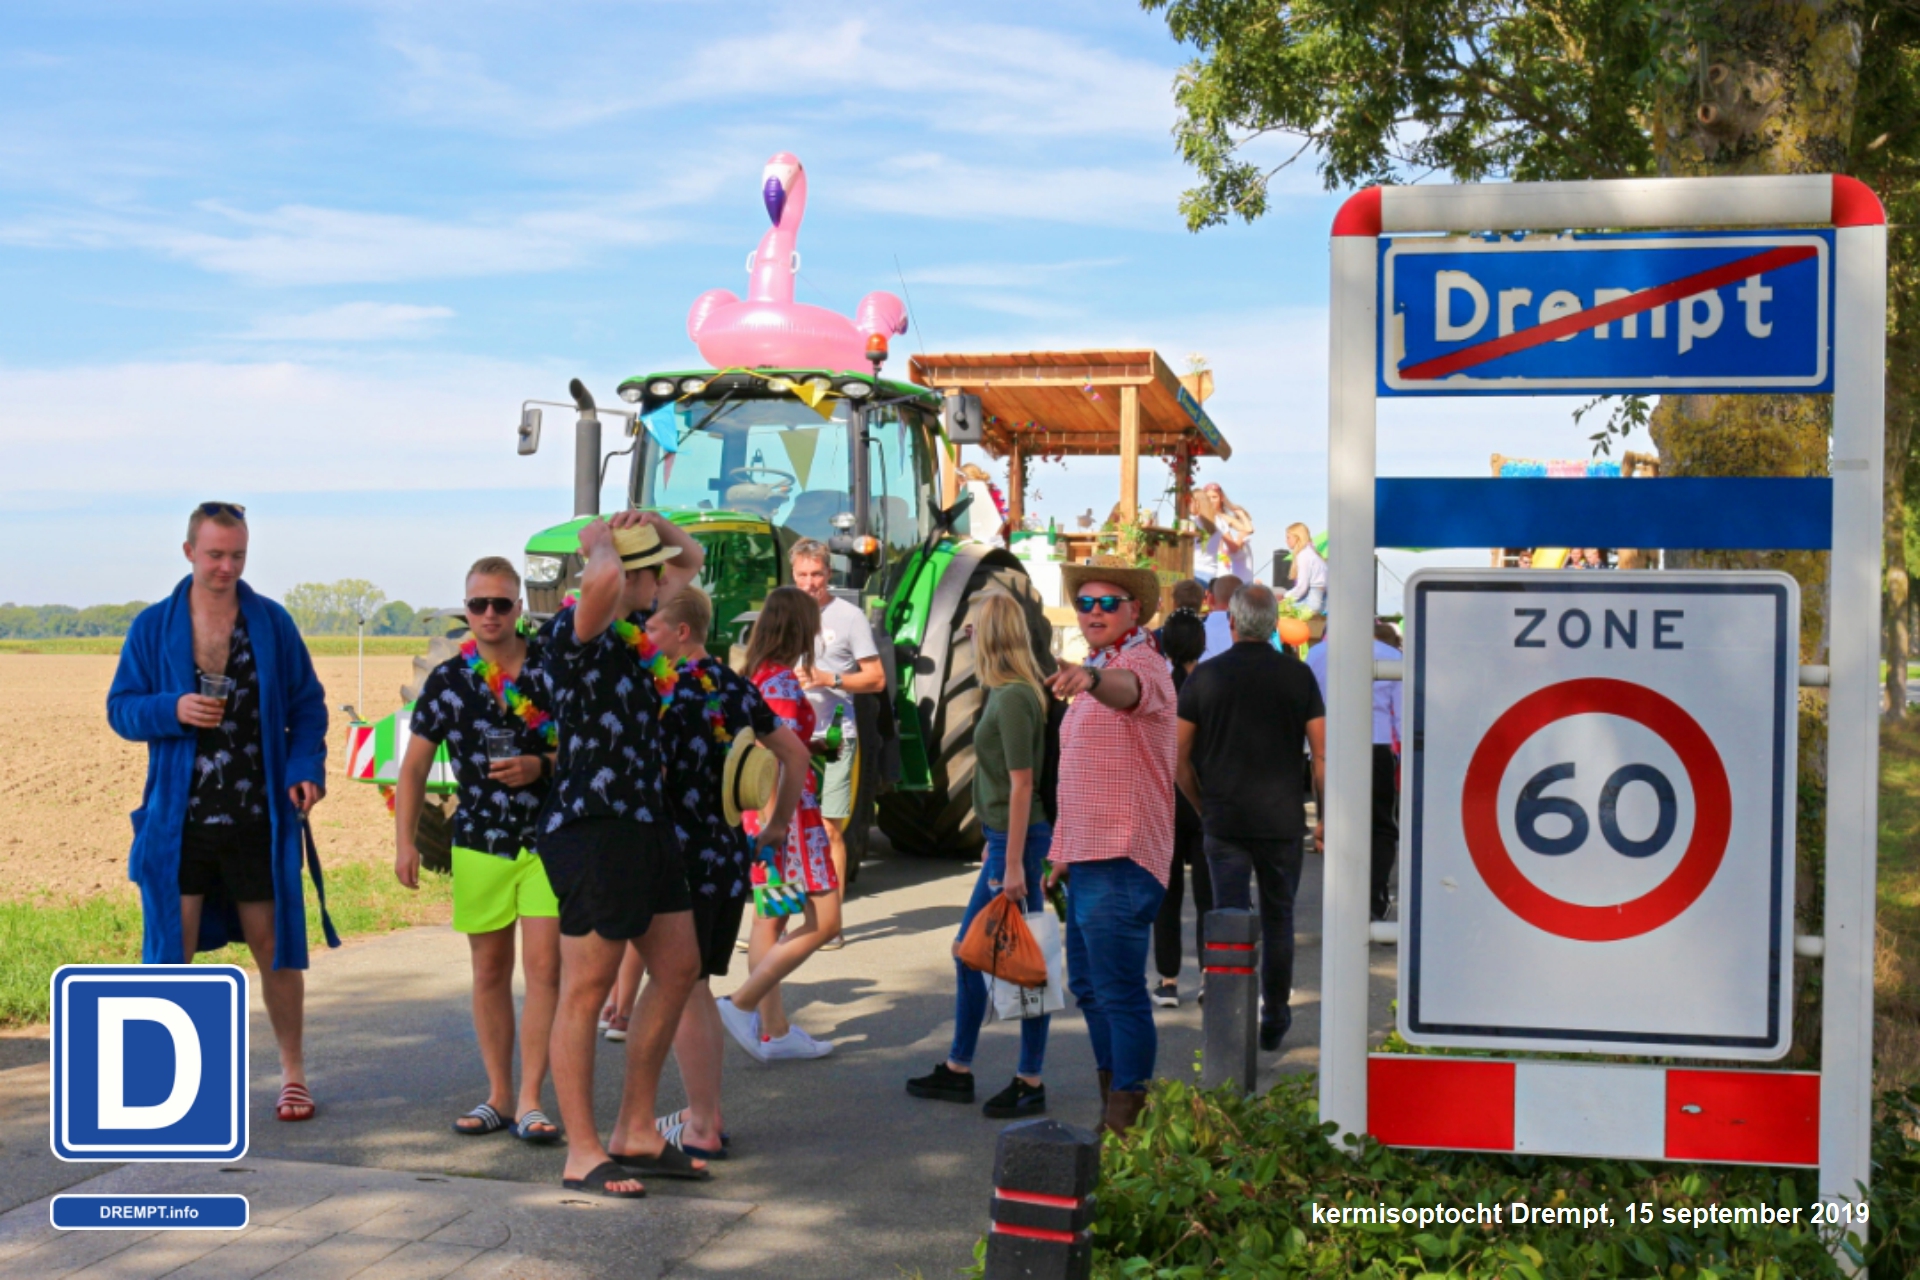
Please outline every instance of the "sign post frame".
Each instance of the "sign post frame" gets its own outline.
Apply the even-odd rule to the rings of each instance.
[[[1835,174],[1366,188],[1346,200],[1332,226],[1329,421],[1329,588],[1329,654],[1320,1116],[1350,1135],[1367,1132],[1369,814],[1378,359],[1380,334],[1378,238],[1387,233],[1520,231],[1541,228],[1674,229],[1814,226],[1835,228],[1832,463],[1833,509],[1829,577],[1831,616],[1851,624],[1828,629],[1830,662],[1818,1189],[1822,1198],[1857,1199],[1869,1185],[1877,800],[1886,279],[1886,216],[1875,194],[1856,179]]]

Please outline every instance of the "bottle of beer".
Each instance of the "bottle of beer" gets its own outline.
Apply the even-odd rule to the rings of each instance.
[[[836,703],[832,717],[824,738],[827,749],[827,759],[837,761],[841,753],[844,737],[841,725],[845,709],[843,703]]]

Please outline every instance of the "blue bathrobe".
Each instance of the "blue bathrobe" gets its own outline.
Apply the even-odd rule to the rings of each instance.
[[[107,701],[108,722],[120,736],[148,744],[149,768],[141,806],[131,814],[134,835],[128,875],[141,889],[144,923],[143,963],[180,963],[183,959],[178,876],[198,731],[179,723],[176,707],[181,695],[197,690],[188,576],[168,598],[141,611],[129,630]],[[341,945],[326,910],[319,864],[305,825],[287,793],[301,781],[324,786],[328,716],[324,696],[306,647],[286,609],[240,582],[236,590],[258,668],[266,793],[271,803],[276,969],[306,969],[308,952],[301,872],[304,850],[319,896],[323,929],[329,947]],[[213,893],[204,902],[196,951],[209,951],[242,938],[236,905]]]

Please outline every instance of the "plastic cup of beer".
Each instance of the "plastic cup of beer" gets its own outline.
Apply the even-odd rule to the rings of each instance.
[[[489,761],[501,761],[515,758],[521,754],[517,744],[516,734],[510,729],[491,729],[486,731],[485,740],[487,753]]]
[[[204,673],[199,676],[199,694],[204,697],[215,699],[224,702],[230,697],[235,687],[235,683],[233,679],[223,674],[208,674]]]

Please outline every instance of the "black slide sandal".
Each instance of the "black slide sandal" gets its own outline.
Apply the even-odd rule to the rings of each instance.
[[[609,1151],[610,1158],[634,1174],[688,1181],[706,1181],[712,1177],[711,1169],[695,1168],[693,1158],[679,1148],[669,1145],[656,1155],[622,1154]]]
[[[615,1161],[609,1160],[597,1166],[585,1176],[577,1179],[563,1178],[563,1188],[568,1190],[595,1191],[608,1198],[633,1199],[645,1198],[647,1194],[644,1187],[636,1191],[610,1191],[608,1184],[612,1182],[639,1181],[634,1173]]]

